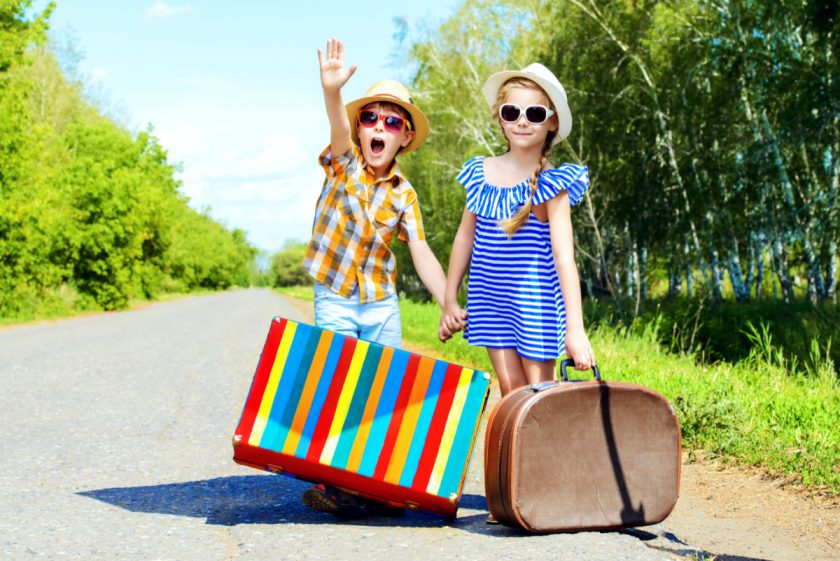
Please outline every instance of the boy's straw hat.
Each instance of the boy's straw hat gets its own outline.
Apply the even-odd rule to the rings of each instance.
[[[404,85],[396,81],[386,79],[377,82],[369,88],[363,97],[346,104],[346,109],[351,126],[352,141],[358,145],[359,141],[356,129],[357,116],[359,109],[371,103],[378,102],[385,102],[392,103],[401,107],[407,111],[411,117],[412,125],[415,135],[411,142],[400,151],[401,154],[409,152],[421,146],[428,135],[429,127],[426,117],[413,103],[408,90]]]
[[[552,72],[540,63],[532,63],[521,70],[515,71],[504,71],[493,74],[487,80],[482,88],[482,93],[491,107],[495,104],[500,89],[504,83],[512,78],[519,77],[528,79],[538,84],[548,96],[558,115],[559,125],[557,133],[552,141],[552,145],[559,143],[569,135],[572,127],[572,116],[568,105],[566,93],[562,85]]]

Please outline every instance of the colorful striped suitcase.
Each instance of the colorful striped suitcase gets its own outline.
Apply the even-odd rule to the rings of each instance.
[[[279,317],[273,319],[233,441],[234,462],[315,482],[326,483],[363,496],[416,510],[421,509],[454,519],[488,393],[489,374],[401,350],[345,336]]]

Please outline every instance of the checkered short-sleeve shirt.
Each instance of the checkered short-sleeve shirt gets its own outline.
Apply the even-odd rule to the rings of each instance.
[[[325,170],[326,176],[316,208],[311,237],[302,265],[316,280],[342,296],[349,297],[358,283],[361,303],[380,300],[396,292],[396,259],[389,247],[395,231],[402,242],[425,239],[417,194],[411,185],[401,174],[395,161],[384,179],[377,180],[372,170],[366,165],[357,146],[353,145],[344,155],[333,156],[328,146],[319,157],[319,162]]]

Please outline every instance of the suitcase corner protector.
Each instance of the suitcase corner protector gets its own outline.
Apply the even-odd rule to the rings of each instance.
[[[240,447],[243,439],[243,436],[240,434],[235,434],[232,439],[232,444],[233,448],[237,448]]]

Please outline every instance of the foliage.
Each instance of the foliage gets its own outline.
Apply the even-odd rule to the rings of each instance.
[[[679,298],[675,299],[653,299],[644,303],[637,309],[634,301],[601,299],[586,301],[585,315],[589,328],[601,326],[628,330],[633,333],[640,334],[651,325],[655,325],[658,343],[675,352],[690,354],[705,363],[720,361],[737,362],[748,358],[759,342],[767,349],[767,339],[784,348],[791,372],[806,374],[828,359],[836,366],[840,365],[840,354],[836,343],[840,337],[840,308],[833,304],[825,303],[817,306],[807,301],[787,303],[771,300],[754,301],[746,303]],[[775,354],[768,351],[767,356]]]
[[[276,287],[304,285],[312,283],[312,277],[301,266],[307,246],[305,243],[293,242],[288,242],[282,250],[274,254],[271,258],[271,267],[270,272],[271,284]]]
[[[0,186],[0,317],[21,319],[62,314],[85,309],[116,309],[126,306],[131,298],[153,298],[166,291],[187,291],[199,288],[221,289],[249,283],[255,252],[241,230],[230,231],[204,214],[191,210],[175,176],[176,169],[155,137],[148,132],[133,134],[103,115],[84,98],[82,83],[68,79],[50,46],[42,43],[51,6],[30,20],[25,18],[31,3],[5,0],[0,5]]]
[[[641,2],[578,0],[514,2],[467,0],[438,29],[404,31],[408,59],[417,69],[413,82],[418,101],[434,126],[426,146],[407,157],[403,167],[419,192],[430,243],[437,256],[445,263],[463,205],[463,194],[453,180],[462,162],[474,154],[492,155],[503,149],[479,92],[482,82],[494,71],[540,61],[554,70],[565,86],[575,120],[571,137],[553,152],[552,160],[586,163],[592,182],[587,198],[574,214],[579,267],[586,292],[642,301],[650,297],[650,287],[664,282],[670,295],[707,293],[716,301],[731,296],[740,302],[767,297],[768,286],[786,302],[805,295],[813,302],[836,300],[840,206],[840,91],[838,83],[837,5],[789,0],[774,3],[737,0],[646,0]],[[409,263],[400,274],[400,289],[410,295],[423,296]]]

